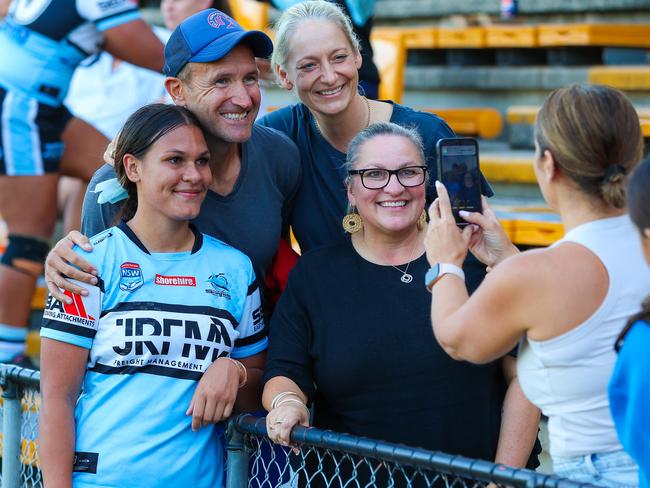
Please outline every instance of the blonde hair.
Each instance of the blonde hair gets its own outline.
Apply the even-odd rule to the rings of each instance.
[[[545,101],[537,117],[535,132],[536,141],[541,151],[548,150],[561,170],[587,195],[597,198],[616,208],[625,208],[626,186],[628,176],[641,159],[643,151],[643,141],[637,112],[622,92],[616,89],[600,85],[585,85],[573,84],[553,91]]]
[[[312,0],[299,3],[284,11],[275,24],[276,33],[274,41],[274,48],[271,60],[272,70],[277,73],[277,67],[285,70],[290,52],[290,41],[299,24],[308,20],[325,20],[334,23],[345,35],[355,53],[360,53],[360,44],[350,20],[338,6],[325,0]]]

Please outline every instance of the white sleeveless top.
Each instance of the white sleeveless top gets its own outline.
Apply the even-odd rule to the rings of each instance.
[[[551,454],[553,458],[578,456],[593,453],[611,452],[622,448],[616,434],[609,408],[607,387],[616,359],[614,343],[629,317],[640,310],[640,304],[650,289],[650,270],[643,257],[638,233],[628,215],[589,222],[573,229],[554,245],[566,242],[577,243],[592,251],[603,263],[609,275],[609,289],[603,302],[590,318],[563,334],[546,341],[522,340],[517,363],[519,380],[525,394],[549,419],[548,424]],[[576,293],[590,293],[590,284],[586,282]]]

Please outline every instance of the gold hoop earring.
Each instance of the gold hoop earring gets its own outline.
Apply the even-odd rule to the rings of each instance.
[[[417,227],[419,231],[425,228],[427,224],[427,213],[425,209],[423,209],[417,223]]]
[[[342,222],[342,226],[345,232],[352,234],[360,231],[363,227],[363,221],[360,215],[357,213],[355,208],[353,207],[349,213],[345,215]]]

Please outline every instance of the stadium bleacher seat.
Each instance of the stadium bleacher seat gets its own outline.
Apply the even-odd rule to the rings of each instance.
[[[646,24],[606,24],[585,23],[581,24],[551,24],[538,26],[539,46],[614,46],[637,47],[650,47],[650,26]]]
[[[246,30],[259,30],[264,31],[270,34],[269,25],[269,14],[270,6],[265,3],[252,0],[228,0],[233,18]]]
[[[507,108],[506,117],[509,130],[508,135],[510,146],[514,148],[533,148],[533,128],[539,107],[535,106],[513,106]],[[642,107],[637,107],[642,134],[644,138],[650,138],[650,108]]]
[[[512,155],[505,153],[494,154],[490,153],[482,152],[480,156],[480,162],[481,170],[489,182],[500,183],[508,183],[536,185],[537,181],[535,175],[533,165],[533,155],[531,151],[528,156]]]
[[[588,75],[588,82],[595,84],[603,84],[629,91],[650,91],[650,66],[623,66],[611,67],[599,66],[590,68]]]
[[[458,135],[478,137],[488,139],[492,139],[500,136],[503,129],[503,118],[500,112],[494,109],[484,107],[482,108],[426,108],[422,110],[436,114],[446,121],[450,126]]]
[[[404,86],[404,68],[406,60],[405,36],[403,30],[396,28],[375,28],[372,32],[371,39],[374,55],[374,61],[380,72],[381,80],[379,88],[379,98],[392,100],[398,103],[402,101]]]

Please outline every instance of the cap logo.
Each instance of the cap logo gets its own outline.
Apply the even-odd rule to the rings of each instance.
[[[225,16],[218,12],[213,12],[208,16],[207,21],[209,25],[215,28],[219,28],[224,26],[228,29],[235,28],[235,24],[234,24],[233,20]]]

